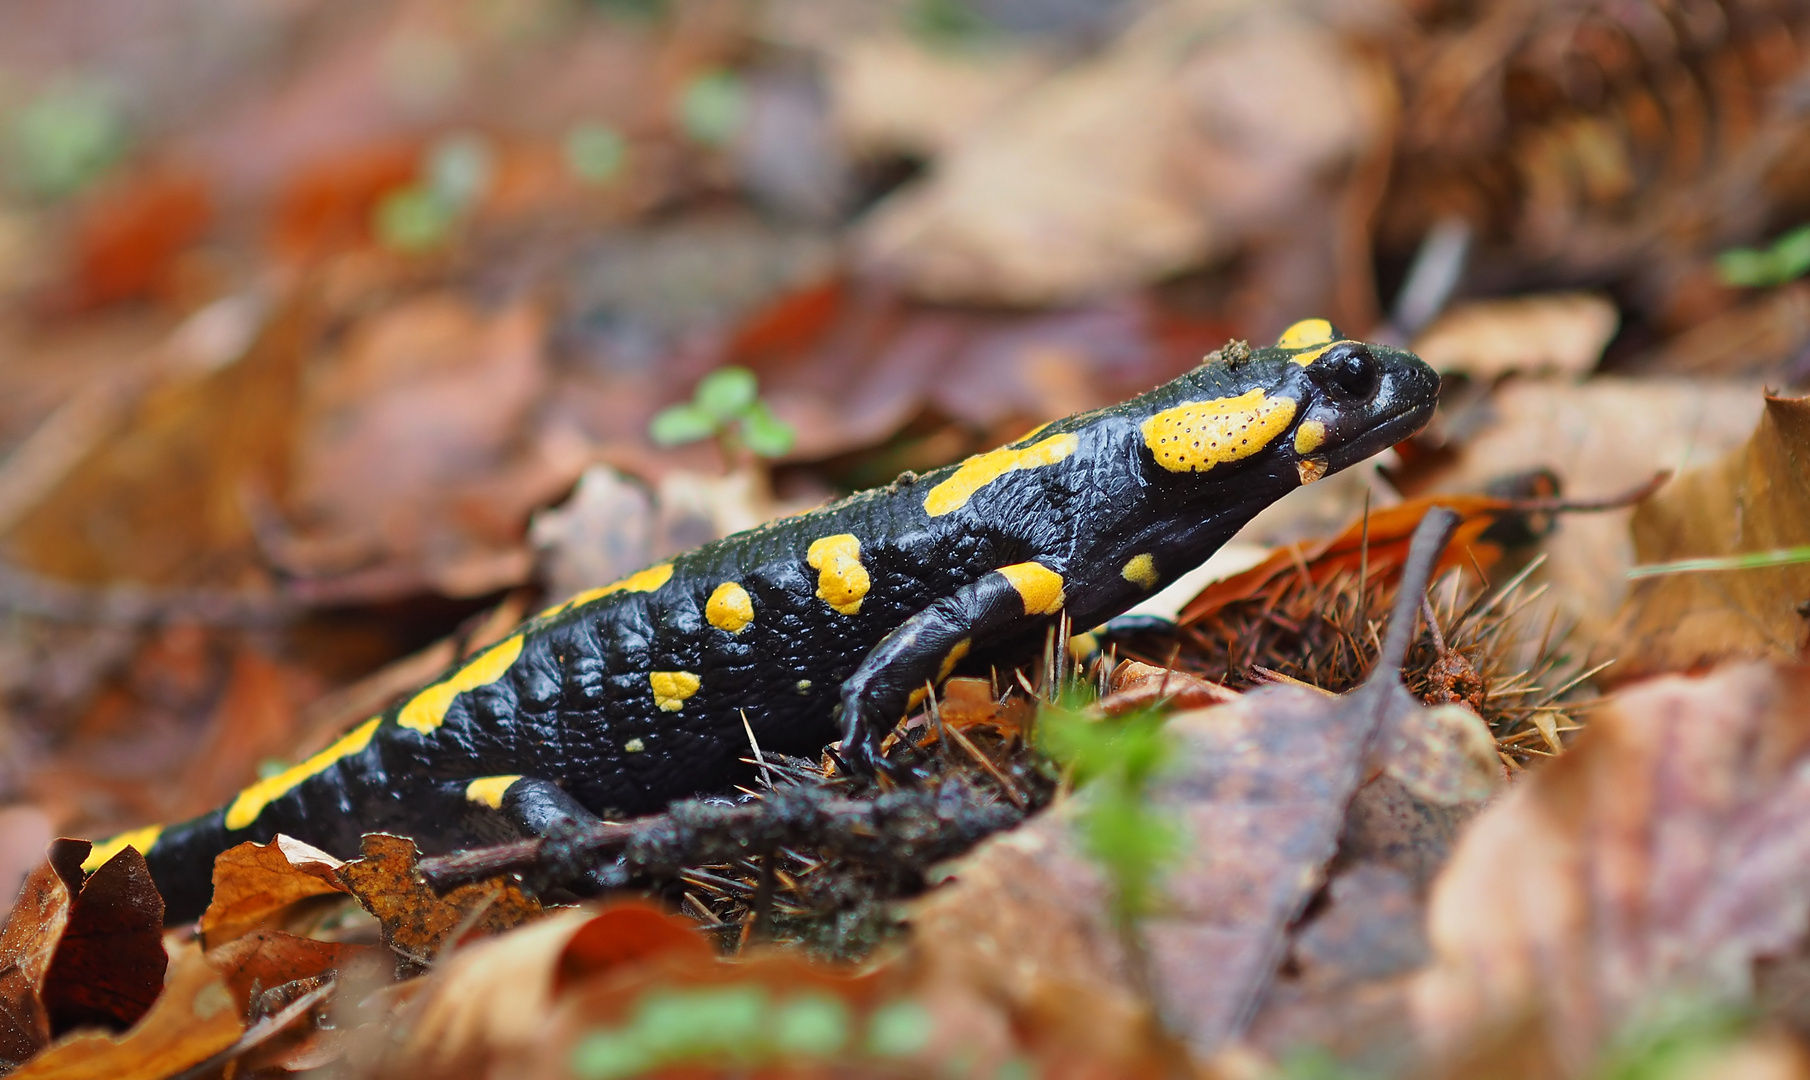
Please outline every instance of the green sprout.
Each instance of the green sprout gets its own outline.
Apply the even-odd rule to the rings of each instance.
[[[960,48],[981,43],[999,34],[996,25],[966,0],[914,0],[901,14],[906,30],[921,42],[932,47]]]
[[[817,990],[777,996],[758,984],[728,985],[651,989],[638,1002],[625,1022],[615,1027],[594,1031],[579,1040],[572,1053],[571,1071],[583,1080],[613,1080],[670,1068],[716,1064],[750,1069],[805,1060],[829,1063],[908,1057],[928,1045],[934,1021],[923,1007],[909,1000],[896,1000],[877,1007],[863,1025],[842,999]]]
[[[653,417],[648,431],[653,441],[660,446],[674,446],[713,437],[717,438],[727,460],[736,460],[743,450],[763,458],[777,458],[790,450],[796,438],[792,428],[773,414],[767,404],[758,397],[756,376],[746,368],[731,366],[714,371],[698,382],[692,401],[668,407]]]
[[[723,70],[711,70],[698,75],[687,84],[680,97],[679,108],[680,125],[685,134],[696,142],[711,146],[723,146],[730,142],[742,125],[746,110],[746,93],[743,81],[736,73]]]
[[[573,176],[587,184],[598,186],[607,184],[619,176],[626,162],[628,146],[622,135],[608,126],[593,122],[575,124],[567,133],[563,147],[566,166]]]
[[[1725,284],[1738,287],[1767,287],[1781,285],[1800,278],[1810,271],[1810,225],[1804,225],[1785,233],[1766,248],[1737,248],[1722,252],[1717,258],[1718,275]]]
[[[1174,740],[1165,729],[1165,716],[1153,710],[1138,710],[1117,718],[1093,719],[1081,711],[1072,695],[1041,710],[1038,725],[1040,747],[1088,791],[1080,812],[1080,828],[1088,853],[1106,873],[1113,887],[1114,912],[1123,933],[1131,933],[1138,921],[1156,910],[1161,896],[1161,878],[1182,847],[1181,831],[1151,802],[1150,793],[1155,780],[1175,756]]]
[[[127,132],[116,95],[99,83],[85,80],[71,80],[54,85],[13,114],[8,132],[11,152],[11,172],[19,186],[32,194],[52,198],[73,194],[89,186],[119,159],[126,147]]]
[[[420,180],[389,193],[375,206],[373,230],[381,245],[398,252],[416,254],[443,248],[480,202],[490,186],[494,171],[494,155],[488,143],[473,133],[458,133],[442,138],[429,147],[422,164]]]

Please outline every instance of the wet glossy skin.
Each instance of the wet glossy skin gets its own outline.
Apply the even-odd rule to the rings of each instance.
[[[1015,663],[1037,650],[1061,613],[1085,628],[1121,612],[1204,560],[1255,514],[1296,487],[1359,461],[1414,433],[1432,415],[1438,377],[1412,354],[1340,340],[1322,319],[1293,326],[1277,346],[1248,352],[1231,346],[1188,374],[1123,404],[1057,421],[999,450],[716,542],[553,608],[284,775],[258,782],[225,808],[173,827],[136,830],[97,847],[90,869],[128,842],[145,851],[174,921],[196,917],[208,898],[212,858],[231,844],[287,833],[345,857],[356,854],[361,833],[381,830],[413,836],[427,853],[544,831],[554,820],[653,812],[674,798],[728,789],[743,773],[750,726],[764,749],[811,755],[841,734],[843,756],[856,767],[873,767],[875,747],[926,686],[960,667]]]

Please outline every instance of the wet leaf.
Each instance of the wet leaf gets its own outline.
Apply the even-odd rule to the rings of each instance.
[[[13,1063],[23,1061],[45,1046],[51,1039],[50,1018],[40,995],[44,980],[69,917],[71,893],[56,869],[46,862],[28,875],[0,936],[0,1059]]]
[[[411,839],[374,832],[363,837],[363,856],[338,868],[339,879],[369,912],[380,920],[385,943],[408,961],[424,965],[431,963],[445,947],[466,936],[494,934],[539,916],[540,904],[524,894],[515,884],[497,880],[462,886],[438,897],[414,870],[419,857]]]
[[[1810,399],[1767,397],[1764,413],[1747,446],[1718,463],[1679,477],[1636,510],[1631,527],[1638,563],[1644,564],[1761,551],[1810,543]],[[1810,564],[1797,564],[1662,576],[1635,581],[1609,639],[1599,646],[1605,657],[1616,657],[1616,678],[1697,668],[1730,658],[1798,656],[1810,636],[1810,625],[1798,605],[1810,595]]]
[[[164,907],[140,852],[127,846],[87,877],[71,905],[69,917],[45,977],[42,995],[53,1032],[61,1033],[84,1025],[124,1029],[139,1021],[162,992],[168,959],[162,942]]]

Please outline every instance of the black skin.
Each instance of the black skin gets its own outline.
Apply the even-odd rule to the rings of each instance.
[[[672,577],[654,591],[620,592],[526,623],[521,653],[496,680],[454,696],[441,725],[426,734],[397,724],[405,699],[385,713],[368,744],[274,798],[245,828],[227,828],[225,808],[165,829],[145,853],[172,923],[196,919],[209,899],[214,856],[235,844],[289,834],[344,858],[358,855],[362,833],[382,831],[411,836],[429,854],[553,831],[559,824],[660,811],[671,800],[728,789],[747,774],[747,720],[763,750],[812,755],[839,733],[841,758],[858,771],[879,767],[878,745],[906,711],[911,692],[940,679],[949,650],[965,638],[973,644],[963,668],[1014,664],[1039,651],[1058,613],[1026,613],[1026,600],[996,569],[1033,561],[1062,576],[1065,611],[1075,628],[1101,624],[1206,559],[1256,513],[1304,483],[1295,431],[1307,419],[1325,424],[1324,440],[1310,453],[1330,474],[1414,434],[1430,418],[1438,393],[1438,376],[1411,353],[1341,341],[1305,367],[1294,360],[1325,342],[1307,348],[1225,349],[1185,375],[1121,405],[1065,418],[1012,445],[1021,448],[1066,432],[1077,436],[1075,450],[1058,462],[1006,473],[978,488],[958,509],[931,517],[924,497],[958,467],[914,477],[703,546],[672,560]],[[1163,409],[1260,390],[1299,402],[1289,426],[1248,457],[1193,473],[1165,470],[1145,444],[1140,424]],[[853,533],[872,583],[854,614],[839,613],[817,595],[820,574],[805,559],[814,539]],[[706,599],[723,581],[739,582],[751,597],[754,619],[736,635],[706,623]],[[700,687],[676,712],[656,708],[649,672],[699,675]],[[518,775],[495,808],[465,796],[474,777]],[[1120,569],[1138,553],[1152,556],[1158,580],[1149,587],[1126,579]]]

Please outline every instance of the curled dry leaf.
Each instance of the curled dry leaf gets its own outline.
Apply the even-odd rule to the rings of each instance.
[[[61,1040],[10,1076],[24,1080],[163,1080],[201,1063],[230,1048],[238,1039],[244,1027],[227,983],[201,955],[197,946],[184,946],[173,960],[169,978],[154,1006],[131,1029],[117,1036],[83,1030]]]
[[[1638,561],[1643,564],[1774,549],[1810,543],[1810,398],[1766,397],[1763,416],[1745,447],[1719,462],[1675,479],[1636,510],[1631,527]],[[1809,626],[1798,605],[1810,596],[1810,563],[1774,567],[1668,575],[1636,581],[1602,652],[1617,659],[1617,678],[1688,669],[1731,658],[1796,657],[1803,651]]]
[[[282,834],[269,844],[243,843],[219,855],[214,863],[212,900],[200,920],[200,934],[205,948],[214,949],[259,928],[275,925],[293,905],[317,897],[343,894],[348,891],[336,874],[342,862],[324,851]]]
[[[1416,1022],[1434,1049],[1452,1051],[1532,1012],[1543,1016],[1557,1057],[1575,1072],[1593,1062],[1607,1038],[1663,995],[1740,1006],[1749,995],[1756,959],[1789,954],[1802,945],[1810,900],[1810,669],[1750,665],[1726,668],[1706,678],[1662,678],[1627,691],[1596,717],[1572,750],[1516,787],[1474,822],[1433,891],[1429,928],[1436,962],[1418,978],[1413,993]]]
[[[373,832],[362,837],[362,858],[345,863],[337,871],[340,880],[369,912],[380,920],[384,942],[408,961],[424,965],[433,961],[447,945],[469,933],[494,934],[540,915],[540,904],[511,883],[497,879],[456,887],[440,897],[417,874],[418,854],[411,839]]]
[[[1591,293],[1562,293],[1456,304],[1424,331],[1414,344],[1414,351],[1440,371],[1459,372],[1481,380],[1491,380],[1513,372],[1551,371],[1579,377],[1593,369],[1619,325],[1619,312],[1607,298]]]
[[[1109,693],[1097,703],[1099,711],[1109,716],[1160,704],[1177,709],[1195,709],[1236,700],[1241,694],[1237,691],[1188,673],[1131,660],[1121,661],[1112,673]]]
[[[51,1038],[50,1020],[39,993],[69,916],[71,894],[56,870],[46,862],[28,875],[0,936],[0,1060],[10,1063],[22,1062],[47,1044]]]

